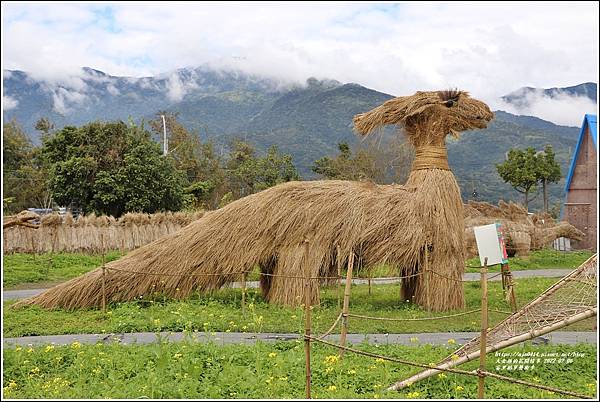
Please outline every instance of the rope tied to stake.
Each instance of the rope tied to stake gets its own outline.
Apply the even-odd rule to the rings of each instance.
[[[423,145],[416,148],[416,156],[412,166],[412,170],[439,169],[446,170],[450,170],[448,163],[447,152],[447,148],[444,146]]]

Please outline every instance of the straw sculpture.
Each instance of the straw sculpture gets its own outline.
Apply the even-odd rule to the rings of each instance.
[[[464,234],[463,209],[458,185],[448,165],[445,137],[467,130],[484,128],[494,115],[487,106],[462,91],[436,91],[395,98],[368,112],[354,116],[356,132],[365,136],[386,125],[398,125],[416,149],[416,157],[406,185],[376,185],[370,182],[326,181],[288,182],[235,201],[216,211],[212,211],[175,233],[169,234],[106,265],[106,302],[124,301],[157,292],[181,299],[196,290],[205,291],[217,289],[259,266],[261,271],[261,287],[264,297],[271,302],[289,305],[301,305],[306,263],[312,277],[337,276],[337,263],[346,264],[351,253],[367,267],[386,262],[398,268],[400,273],[417,275],[404,284],[404,296],[432,311],[444,311],[464,307],[464,295],[461,281],[465,263],[463,238]],[[101,305],[101,269],[97,269],[17,305],[34,304],[46,307],[78,308]],[[319,301],[318,286],[312,286],[312,304]],[[309,256],[304,251],[304,241],[309,241]]]
[[[549,246],[557,238],[564,237],[573,240],[581,240],[585,234],[565,221],[558,222],[546,213],[541,213],[530,215],[524,207],[516,203],[500,201],[498,207],[484,202],[469,201],[469,203],[464,205],[465,227],[465,250],[469,258],[477,255],[477,247],[474,234],[473,227],[498,222],[502,224],[508,256],[527,256],[532,250],[539,250]]]

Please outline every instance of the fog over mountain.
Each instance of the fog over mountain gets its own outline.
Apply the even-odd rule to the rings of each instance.
[[[310,78],[301,84],[233,70],[218,70],[205,67],[178,69],[171,73],[139,78],[111,76],[93,68],[84,68],[80,73],[52,82],[36,79],[22,71],[4,71],[3,120],[16,119],[37,142],[39,133],[34,130],[35,121],[46,116],[59,128],[68,125],[79,125],[95,120],[152,119],[160,109],[177,112],[181,121],[204,141],[209,139],[224,146],[234,137],[244,138],[262,150],[275,143],[284,152],[291,153],[302,176],[306,178],[315,177],[310,168],[315,160],[325,155],[337,154],[337,142],[344,141],[356,146],[360,140],[352,133],[352,116],[370,109],[394,96],[353,83],[344,83],[331,79]],[[495,171],[495,164],[502,161],[506,152],[512,147],[533,146],[541,150],[546,144],[553,144],[565,175],[577,138],[580,121],[589,109],[580,106],[579,101],[595,105],[595,83],[586,83],[572,87],[548,89],[523,88],[490,103],[497,110],[495,119],[486,130],[465,133],[460,139],[449,141],[449,157],[466,199],[475,188],[482,199],[495,202],[500,198],[518,199],[519,195],[502,182]],[[523,113],[535,109],[540,100],[572,105],[574,115],[580,116],[568,125],[558,125],[550,121]],[[562,186],[558,184],[551,186],[552,203],[562,200]]]

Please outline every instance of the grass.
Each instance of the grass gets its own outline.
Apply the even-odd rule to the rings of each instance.
[[[3,396],[9,398],[103,398],[149,398],[153,399],[180,398],[227,399],[237,398],[258,399],[291,398],[301,399],[305,397],[304,351],[300,341],[220,346],[213,343],[202,344],[190,341],[177,343],[157,343],[149,345],[81,345],[76,343],[66,346],[18,347],[4,350]],[[419,370],[408,366],[347,353],[343,359],[338,359],[334,348],[316,344],[312,350],[312,397],[322,399],[424,398],[449,399],[477,398],[477,378],[448,373],[419,382],[400,392],[386,392],[384,388],[397,380],[405,378]],[[532,382],[594,396],[596,391],[596,347],[591,345],[561,346],[528,346],[505,349],[513,353],[528,352],[568,354],[577,352],[581,354],[568,364],[538,363],[533,369],[520,371],[500,370],[495,356],[489,356],[487,370]],[[452,352],[448,347],[384,345],[380,346],[361,344],[358,348],[379,354],[427,364],[438,361]],[[485,379],[485,398],[535,399],[564,397],[558,394],[493,379]],[[474,370],[479,363],[475,361],[460,367],[467,370]]]
[[[3,256],[4,266],[3,288],[7,289],[44,287],[76,277],[101,265],[101,256],[93,255],[66,253],[37,255],[17,253]],[[512,271],[549,268],[575,268],[592,255],[590,251],[575,251],[566,253],[553,250],[533,251],[529,257],[519,258],[509,258],[509,265]],[[371,277],[398,276],[397,272],[388,266],[383,265],[374,268]],[[118,259],[120,255],[117,250],[107,253],[106,262]],[[479,258],[474,258],[467,261],[467,267],[479,266]],[[248,276],[248,280],[259,280],[258,268]],[[365,272],[360,271],[354,276],[363,278],[370,276]],[[490,272],[499,272],[499,266],[490,267]],[[478,268],[467,268],[467,272],[479,272]]]
[[[594,254],[590,251],[586,250],[579,251],[563,252],[550,249],[532,251],[528,257],[513,257],[509,258],[509,266],[512,271],[544,269],[549,268],[576,268],[584,262]],[[478,257],[467,260],[467,267],[476,267],[480,265],[480,259]],[[479,272],[479,268],[467,268],[467,272]],[[499,266],[493,266],[490,271],[499,271]]]
[[[88,272],[101,265],[103,258],[99,255],[92,255],[69,253],[62,253],[52,254],[48,253],[39,255],[20,253],[8,254],[3,257],[3,285],[4,289],[9,289],[19,287],[26,287],[25,284],[37,284],[38,286],[49,283],[55,283],[62,282]],[[107,262],[118,259],[120,255],[118,251],[107,252],[106,259]]]
[[[283,307],[266,303],[256,289],[249,289],[247,312],[245,318],[241,312],[241,289],[223,289],[212,294],[197,295],[185,300],[170,300],[157,296],[152,299],[142,299],[130,302],[110,304],[107,315],[96,309],[67,311],[61,310],[46,310],[33,306],[17,309],[8,308],[13,302],[4,303],[3,327],[4,337],[83,333],[108,333],[174,331],[264,332],[301,333],[304,327],[302,308]],[[383,317],[406,318],[419,318],[445,315],[449,313],[428,313],[415,304],[399,301],[399,285],[378,285],[373,287],[371,296],[366,285],[353,285],[350,306],[350,313]],[[408,333],[462,331],[480,331],[480,313],[473,313],[468,315],[437,320],[416,322],[394,322],[365,320],[351,317],[349,327],[351,333]],[[341,294],[336,286],[322,289],[321,304],[314,307],[312,317],[314,333],[324,333],[339,315],[338,298]],[[536,297],[555,282],[556,278],[529,278],[517,280],[515,286],[518,305],[522,305]],[[500,282],[489,282],[489,307],[494,310],[511,310],[504,299]],[[480,308],[480,287],[478,282],[467,282],[464,287],[468,311]],[[574,330],[594,330],[595,320],[590,319],[568,327]],[[507,314],[490,312],[490,326],[498,322]]]

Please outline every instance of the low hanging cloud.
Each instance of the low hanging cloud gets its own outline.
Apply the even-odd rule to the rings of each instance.
[[[6,95],[4,95],[2,105],[3,111],[7,111],[15,108],[18,104],[18,100]]]
[[[52,90],[53,108],[56,112],[62,115],[66,115],[72,111],[74,106],[79,106],[83,104],[89,98],[86,94],[60,87]]]
[[[524,96],[514,103],[501,100],[494,104],[495,109],[502,110],[513,114],[535,116],[554,123],[560,125],[577,127],[581,125],[585,114],[595,114],[597,110],[597,103],[588,97],[573,95],[563,92],[556,93],[551,96],[546,95],[540,90],[535,90],[523,95]]]

